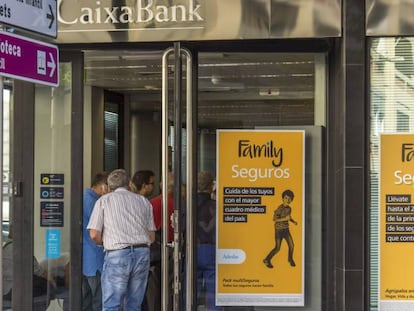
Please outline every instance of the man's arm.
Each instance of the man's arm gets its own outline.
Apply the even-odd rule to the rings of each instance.
[[[103,245],[102,235],[100,231],[92,229],[89,229],[90,238],[98,245]]]

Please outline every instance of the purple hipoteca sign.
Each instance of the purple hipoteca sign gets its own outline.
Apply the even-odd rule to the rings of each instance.
[[[20,36],[4,32],[0,32],[0,75],[27,81],[57,87],[59,84],[59,54],[57,46],[30,39]]]

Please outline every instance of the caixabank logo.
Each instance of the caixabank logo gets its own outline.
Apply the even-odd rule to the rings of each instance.
[[[84,1],[74,7],[71,2],[69,10],[64,4],[69,4],[70,0],[58,0],[58,17],[59,23],[65,25],[114,26],[118,27],[122,25],[126,26],[137,25],[142,28],[157,28],[156,25],[166,24],[170,25],[175,23],[181,26],[185,26],[187,24],[192,25],[195,23],[204,21],[203,10],[203,5],[196,0],[167,1],[163,0],[114,0],[116,1],[100,0],[91,2]]]

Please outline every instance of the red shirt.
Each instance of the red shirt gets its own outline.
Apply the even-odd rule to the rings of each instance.
[[[162,195],[158,195],[160,196],[155,197],[152,199],[150,201],[153,207],[153,214],[155,226],[157,230],[161,228],[162,224]],[[173,241],[173,228],[171,222],[171,215],[173,214],[174,210],[174,199],[172,194],[169,194],[168,197],[168,239],[169,241]]]

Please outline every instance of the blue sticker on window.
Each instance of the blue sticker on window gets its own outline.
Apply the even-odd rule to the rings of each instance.
[[[57,229],[50,229],[46,230],[46,257],[47,259],[52,258],[58,258],[60,257],[61,249],[61,231]]]

